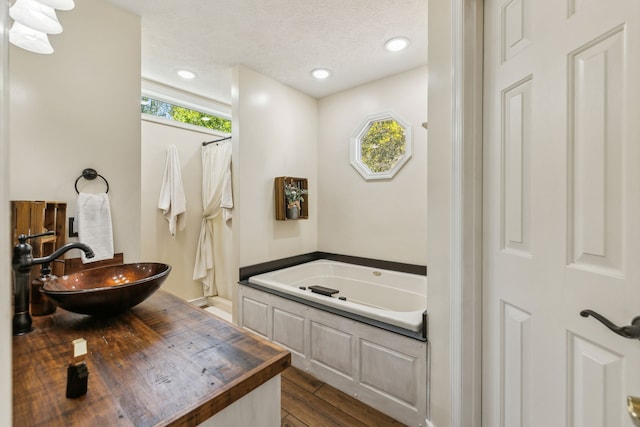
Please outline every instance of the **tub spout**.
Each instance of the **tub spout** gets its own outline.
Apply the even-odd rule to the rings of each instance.
[[[25,242],[29,239],[56,234],[52,231],[29,236],[23,234],[18,237],[18,243],[13,249],[12,268],[14,272],[14,294],[15,298],[13,324],[13,335],[21,335],[31,331],[32,320],[29,311],[29,286],[31,269],[33,265],[42,264],[49,264],[71,249],[78,249],[83,250],[88,258],[94,257],[93,250],[87,245],[80,243],[69,243],[61,247],[50,255],[39,258],[33,258],[32,253],[32,246]]]

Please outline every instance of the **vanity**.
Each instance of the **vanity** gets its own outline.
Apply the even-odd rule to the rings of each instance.
[[[168,293],[159,290],[143,303],[116,317],[102,318],[72,313],[59,308],[51,315],[33,318],[33,332],[13,338],[13,425],[67,426],[71,425],[148,426],[192,426],[201,425],[209,427],[239,425],[280,426],[280,373],[290,365],[290,353]],[[86,338],[88,348],[87,361],[89,372],[87,395],[73,399],[66,398],[67,367],[73,358],[72,340]]]

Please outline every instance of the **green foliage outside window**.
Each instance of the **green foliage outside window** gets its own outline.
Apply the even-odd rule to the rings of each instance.
[[[367,166],[371,172],[386,172],[391,170],[405,153],[405,129],[396,121],[392,119],[373,122],[362,137],[360,142],[361,158],[361,162]]]
[[[223,118],[182,107],[165,102],[146,97],[141,97],[141,112],[147,114],[159,117],[163,117],[172,120],[216,130],[226,133],[231,133],[231,121]]]

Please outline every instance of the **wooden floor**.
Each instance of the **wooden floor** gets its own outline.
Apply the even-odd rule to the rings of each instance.
[[[291,367],[282,372],[281,419],[281,426],[294,427],[342,427],[359,426],[400,427],[405,425],[350,396],[296,368]]]

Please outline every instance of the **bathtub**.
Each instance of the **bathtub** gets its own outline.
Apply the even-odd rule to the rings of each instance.
[[[241,327],[259,335],[291,351],[293,365],[308,372],[327,383],[408,425],[423,426],[428,415],[428,393],[426,321],[426,276],[417,275],[326,260],[319,260],[251,276],[239,285],[238,323]],[[313,285],[331,289],[329,296],[312,292]]]
[[[427,280],[425,276],[373,268],[327,260],[318,260],[303,264],[250,277],[249,283],[274,291],[279,295],[303,302],[315,303],[311,306],[324,306],[335,309],[330,311],[365,321],[371,320],[367,323],[394,326],[414,333],[407,334],[426,339],[426,290]],[[330,297],[313,291],[314,285],[339,291]]]

